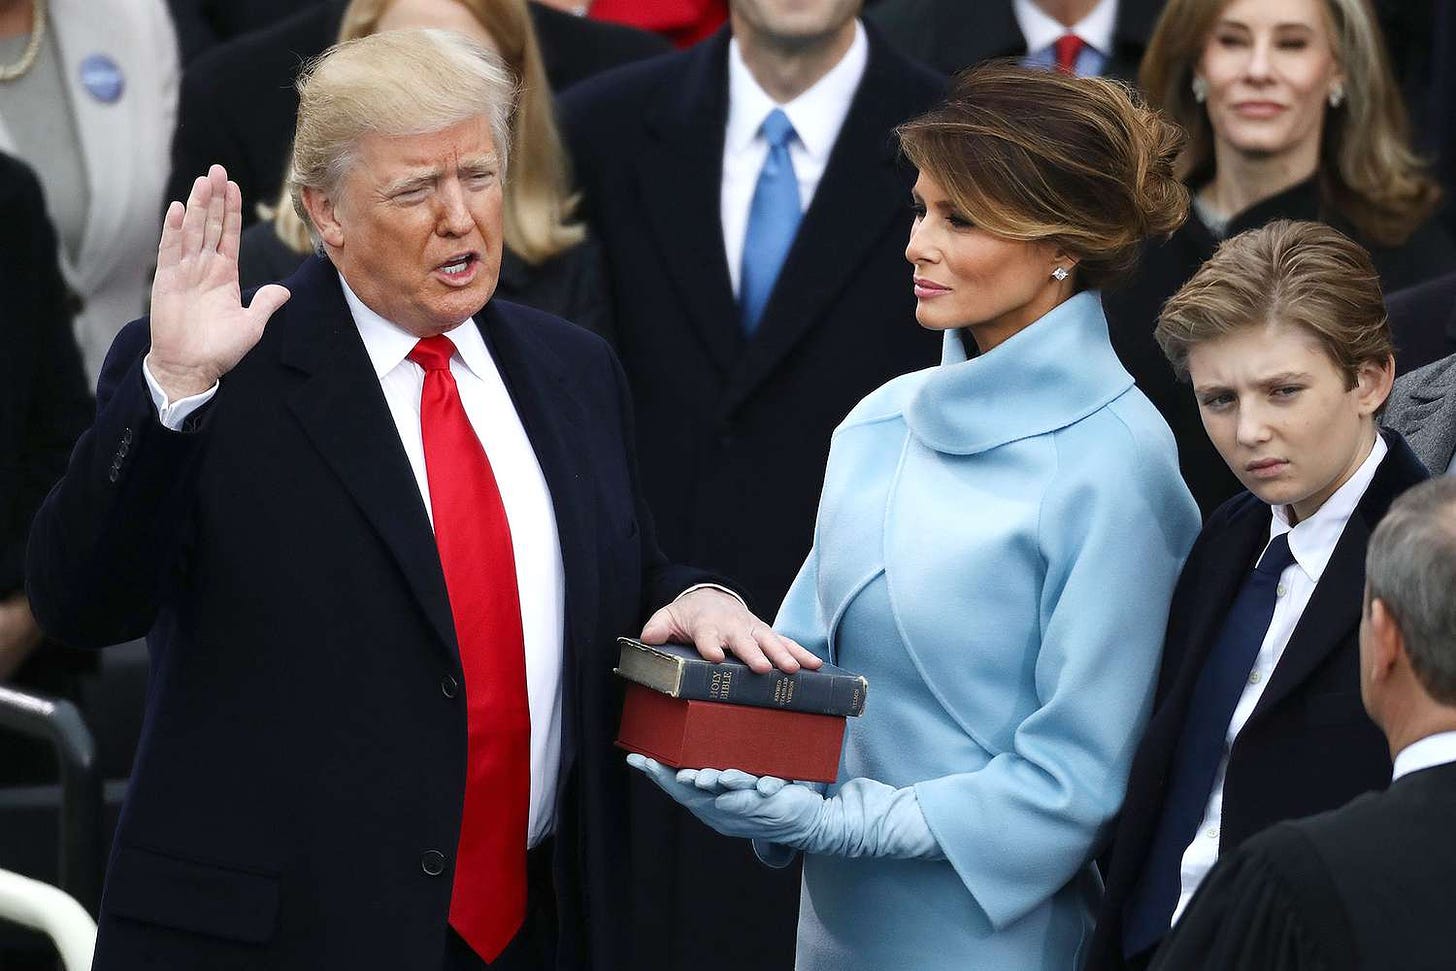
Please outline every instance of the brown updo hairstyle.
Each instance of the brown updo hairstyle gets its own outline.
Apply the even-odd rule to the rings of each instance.
[[[1278,323],[1300,327],[1313,337],[1345,377],[1347,389],[1355,386],[1361,365],[1372,362],[1383,366],[1393,358],[1393,343],[1378,275],[1368,253],[1346,235],[1322,222],[1278,220],[1227,239],[1163,307],[1155,330],[1156,339],[1180,380],[1188,381],[1188,354],[1195,345],[1216,339],[1240,329]]]
[[[1008,239],[1051,242],[1077,259],[1077,289],[1100,289],[1116,283],[1132,271],[1145,238],[1170,235],[1188,216],[1189,194],[1172,169],[1185,141],[1181,130],[1147,107],[1132,89],[1116,81],[1025,68],[998,60],[959,74],[945,103],[896,129],[904,152],[912,164],[935,180],[965,217],[989,232]]]

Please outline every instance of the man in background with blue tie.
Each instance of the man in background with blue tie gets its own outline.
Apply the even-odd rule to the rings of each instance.
[[[940,79],[903,59],[858,21],[860,0],[733,0],[729,28],[686,51],[601,75],[571,90],[562,100],[564,126],[584,196],[584,215],[605,250],[617,330],[613,338],[633,391],[643,483],[665,550],[733,577],[759,613],[775,611],[808,547],[831,431],[860,397],[894,375],[935,363],[938,345],[915,324],[913,295],[903,253],[909,235],[911,170],[898,158],[892,129],[931,106],[944,90]],[[798,874],[761,869],[744,846],[708,832],[645,781],[635,794],[633,838],[638,859],[660,859],[660,871],[638,880],[639,967],[661,968],[787,967],[792,963]],[[755,920],[725,933],[710,900],[754,900]]]

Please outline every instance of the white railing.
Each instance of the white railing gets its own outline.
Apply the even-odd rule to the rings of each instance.
[[[96,926],[87,912],[76,900],[58,888],[6,870],[0,870],[0,919],[5,919],[47,934],[55,944],[67,971],[87,971],[91,968],[96,936]]]

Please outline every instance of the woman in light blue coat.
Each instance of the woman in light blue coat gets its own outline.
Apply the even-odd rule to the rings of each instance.
[[[774,625],[817,654],[867,676],[873,688],[866,714],[849,722],[838,782],[826,790],[717,769],[672,771],[634,755],[630,760],[717,830],[753,839],[770,865],[805,851],[797,962],[800,969],[1073,969],[1091,931],[1100,882],[1091,860],[1122,797],[1130,760],[1147,716],[1173,584],[1200,524],[1196,508],[1180,477],[1172,434],[1120,364],[1110,344],[1098,290],[1129,269],[1143,237],[1173,230],[1186,213],[1187,195],[1172,173],[1180,135],[1112,82],[996,65],[961,77],[946,104],[901,129],[903,149],[920,172],[915,189],[916,221],[909,244],[919,324],[945,333],[942,365],[895,379],[860,402],[834,434],[812,550]]]

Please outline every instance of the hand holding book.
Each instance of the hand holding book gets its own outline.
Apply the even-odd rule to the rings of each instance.
[[[823,661],[793,640],[779,634],[748,610],[742,600],[725,590],[710,585],[687,590],[671,603],[654,613],[641,632],[641,640],[649,645],[673,642],[693,645],[704,659],[721,663],[730,652],[756,673],[766,673],[774,668],[793,674],[801,669],[817,670]]]
[[[697,769],[672,770],[642,755],[628,755],[628,763],[648,775],[660,788],[712,828],[725,835],[768,841],[815,854],[930,859],[945,857],[920,808],[913,787],[897,788],[862,777],[844,784],[836,795],[827,798],[815,787],[735,770]]]

